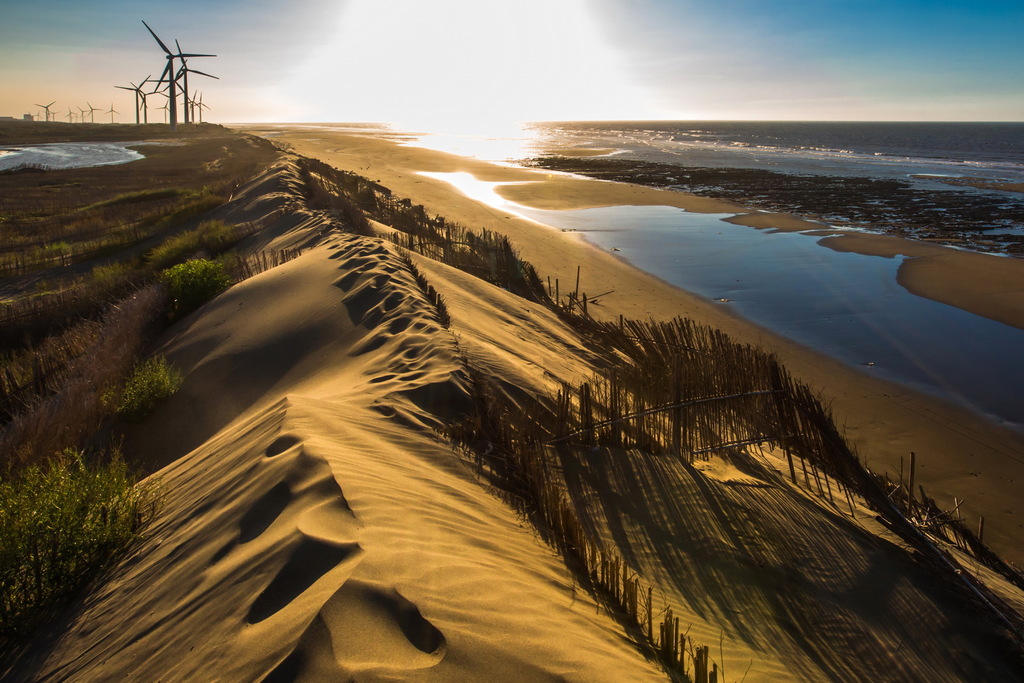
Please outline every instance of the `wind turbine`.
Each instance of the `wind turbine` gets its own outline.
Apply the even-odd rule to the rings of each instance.
[[[113,115],[120,112],[115,111],[113,108],[113,104],[112,102],[110,110],[107,111],[109,112],[104,112],[111,115],[111,124],[115,123],[114,122],[114,118]]]
[[[87,102],[88,110],[87,110],[89,114],[91,123],[95,123],[94,116],[94,112],[101,110],[93,107],[89,102]]]
[[[181,58],[181,66],[176,77],[183,79],[183,86],[182,90],[184,98],[184,105],[183,109],[184,115],[184,123],[188,124],[190,121],[190,115],[194,121],[194,100],[190,100],[188,84],[188,74],[192,73],[220,80],[219,77],[214,76],[204,72],[189,68],[187,63],[187,59]],[[176,38],[175,43],[180,55],[181,49]]]
[[[199,113],[200,123],[204,122],[203,121],[203,109],[208,110],[210,109],[209,105],[205,105],[203,102],[203,96],[200,92],[198,105],[199,109]]]
[[[73,122],[73,114],[70,107],[69,107],[67,112],[68,122],[71,123]]]
[[[177,41],[178,54],[172,53],[169,49],[144,20],[144,25],[164,51],[167,61],[165,69],[158,82],[168,81],[169,87],[169,93],[168,98],[170,126],[171,131],[176,131],[177,124],[176,85],[177,74],[174,68],[174,59],[183,59],[193,57],[213,57],[217,55],[192,53],[182,53]],[[187,121],[187,110],[186,112],[186,123]]]
[[[142,113],[142,117],[145,123],[148,123],[148,109],[146,106],[146,95],[148,94],[143,91],[141,86],[149,81],[149,75],[138,85],[130,82],[131,87],[123,86],[115,86],[115,88],[129,90],[135,92],[135,102],[136,122],[137,126],[140,122],[140,110]]]
[[[47,123],[51,120],[51,116],[50,107],[56,102],[54,101],[47,105],[35,104],[35,106],[42,107],[45,111],[45,117]]]
[[[201,91],[198,95],[198,100],[193,97],[193,103],[195,107],[198,112],[198,123],[203,123],[203,110],[207,106],[203,104]],[[193,120],[195,119],[195,115],[193,112]]]
[[[79,123],[84,123],[85,121],[85,117],[88,110],[81,108],[76,105],[76,106],[79,110],[79,118],[78,116]]]

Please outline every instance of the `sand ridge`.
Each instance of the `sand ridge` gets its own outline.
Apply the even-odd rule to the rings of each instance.
[[[335,234],[294,260],[235,286],[181,324],[160,349],[187,376],[181,392],[126,441],[126,450],[156,467],[166,502],[148,539],[76,616],[58,647],[38,666],[39,676],[68,680],[294,680],[416,678],[435,680],[498,678],[609,680],[661,678],[657,667],[645,660],[587,595],[578,591],[562,562],[433,435],[432,425],[467,399],[453,336],[444,330],[394,249],[378,239]]]

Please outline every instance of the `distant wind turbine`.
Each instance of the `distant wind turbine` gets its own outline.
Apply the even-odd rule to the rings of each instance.
[[[70,107],[69,107],[67,112],[68,122],[71,123],[73,122],[73,114]]]
[[[91,123],[95,123],[94,116],[94,111],[100,111],[100,109],[94,107],[87,101],[88,110],[87,110],[89,114]]]
[[[123,86],[115,86],[115,88],[123,89],[135,92],[135,102],[136,122],[137,126],[140,122],[140,112],[145,123],[148,123],[148,109],[146,105],[146,97],[147,93],[143,91],[141,86],[146,84],[150,78],[149,75],[138,85],[130,82],[131,87]]]
[[[175,71],[174,60],[195,57],[213,57],[217,55],[192,53],[182,53],[180,47],[176,42],[178,53],[172,53],[164,43],[144,20],[143,23],[165,53],[167,64],[160,78],[158,83],[167,82],[169,86],[169,93],[168,97],[170,128],[175,132],[177,126],[176,81],[179,74]],[[188,114],[186,109],[186,123]]]
[[[47,105],[37,104],[34,105],[40,107],[45,110],[45,119],[47,123],[51,120],[51,116],[50,107],[56,102],[54,101]]]
[[[111,115],[111,124],[115,123],[114,122],[114,117],[113,115],[118,113],[120,113],[113,109],[113,104],[112,102],[110,109],[106,113]]]
[[[85,122],[85,117],[88,110],[76,106],[79,110],[79,114],[78,118],[80,124]]]
[[[203,109],[208,109],[209,107],[203,103],[203,94],[200,92],[198,96],[198,100],[193,99],[193,102],[196,107],[198,114],[199,124],[203,123]]]

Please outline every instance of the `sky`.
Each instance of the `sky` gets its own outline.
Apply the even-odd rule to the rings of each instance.
[[[96,121],[134,121],[133,93],[113,88],[160,75],[167,61],[141,22],[145,20],[169,46],[176,38],[186,52],[216,53],[217,57],[190,60],[189,65],[220,78],[191,77],[190,88],[202,91],[208,120],[223,122],[382,121],[412,129],[463,132],[487,131],[520,120],[927,120],[1024,121],[1024,0],[288,0],[179,0],[159,3],[148,0],[0,0],[0,115],[36,114],[44,103],[62,120],[88,103],[97,108]],[[164,120],[157,96],[152,98],[150,120]]]

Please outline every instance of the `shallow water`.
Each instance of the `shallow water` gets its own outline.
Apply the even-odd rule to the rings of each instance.
[[[139,142],[90,142],[86,143],[50,143],[30,146],[10,147],[0,149],[0,170],[8,170],[18,168],[67,169],[106,165],[122,164],[144,158],[141,153],[127,147],[143,144]]]
[[[580,231],[592,242],[605,249],[616,248],[630,263],[686,290],[704,296],[718,305],[733,307],[744,318],[865,371],[953,401],[1024,429],[1024,363],[1020,363],[1020,349],[1024,348],[1024,331],[910,293],[896,282],[896,273],[904,257],[886,258],[838,251],[819,245],[820,236],[755,229],[723,222],[730,214],[696,214],[665,206],[625,206],[566,211],[535,210],[507,202],[493,193],[494,183],[485,183],[465,174],[428,174],[452,183],[469,196],[553,227]]]

